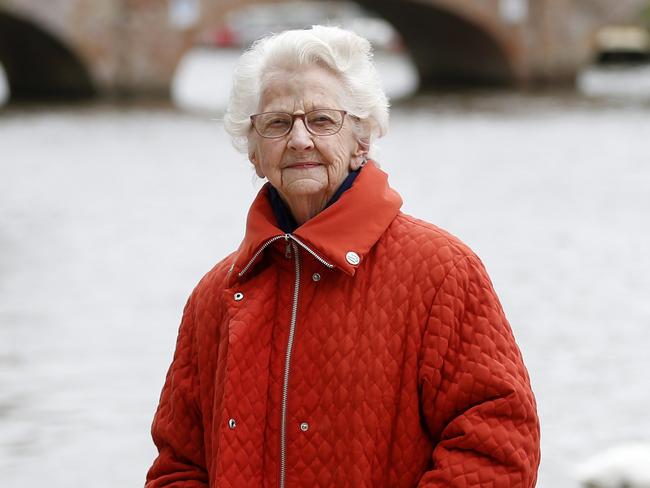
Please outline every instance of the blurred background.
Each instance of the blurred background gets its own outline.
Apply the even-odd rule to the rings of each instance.
[[[464,240],[481,256],[493,280],[528,366],[542,422],[542,459],[539,488],[580,487],[580,466],[614,446],[629,448],[618,460],[629,465],[650,442],[650,39],[650,0],[364,0],[360,2],[179,0],[0,0],[0,487],[139,487],[155,454],[149,430],[187,296],[203,274],[241,241],[248,206],[260,186],[245,156],[233,150],[221,124],[237,56],[254,40],[271,32],[323,23],[351,28],[373,42],[376,63],[392,105],[391,127],[375,155],[406,202],[403,210],[444,227]],[[595,486],[624,486],[616,476]],[[650,462],[636,463],[638,480]]]

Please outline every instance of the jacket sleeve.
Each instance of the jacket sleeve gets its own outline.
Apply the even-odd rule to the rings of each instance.
[[[489,486],[496,488],[531,488],[535,486],[540,456],[540,433],[535,401],[522,357],[489,278],[480,260],[473,255],[462,258],[446,276],[435,297],[423,341],[420,372],[421,410],[433,440],[432,468],[425,473],[418,484],[418,488],[477,488]]]
[[[196,361],[194,308],[191,296],[184,309],[173,360],[168,371],[152,426],[152,437],[158,449],[158,455],[147,474],[145,488],[173,487],[178,488],[202,488],[208,486],[208,477],[205,465],[204,442],[203,430],[198,398],[198,378]]]

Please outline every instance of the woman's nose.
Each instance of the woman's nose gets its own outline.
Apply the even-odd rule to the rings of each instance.
[[[304,120],[297,118],[294,122],[293,126],[289,134],[288,145],[291,149],[298,150],[306,150],[314,147],[313,138],[312,134],[307,129]]]

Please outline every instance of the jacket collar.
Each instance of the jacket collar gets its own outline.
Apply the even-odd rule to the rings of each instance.
[[[243,270],[270,239],[278,236],[295,237],[299,245],[306,246],[327,262],[351,276],[354,275],[357,265],[351,264],[346,257],[351,251],[360,257],[360,263],[397,215],[403,201],[398,193],[389,187],[387,174],[380,170],[371,160],[356,179],[352,187],[343,193],[336,202],[299,227],[291,234],[286,234],[279,228],[267,194],[268,184],[262,188],[253,202],[248,213],[245,236],[238,250],[233,267],[233,278]]]

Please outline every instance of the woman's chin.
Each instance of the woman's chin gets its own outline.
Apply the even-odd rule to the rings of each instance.
[[[326,183],[316,179],[306,178],[302,178],[296,180],[285,186],[284,193],[291,199],[305,197],[313,197],[322,194],[326,191],[327,187]]]

